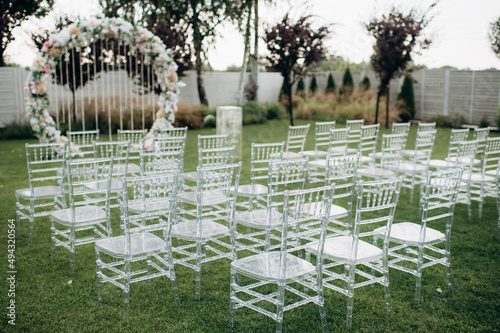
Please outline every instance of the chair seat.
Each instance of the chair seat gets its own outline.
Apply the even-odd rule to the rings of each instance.
[[[166,211],[170,209],[170,201],[169,199],[165,199],[159,198],[160,199],[154,201],[150,200],[145,204],[139,199],[138,202],[129,202],[128,208],[129,212],[135,213],[136,214],[140,214],[145,212]]]
[[[55,211],[51,212],[50,217],[54,220],[64,225],[70,225],[74,223],[78,225],[90,225],[100,223],[106,221],[106,211],[100,207],[94,206],[81,206],[75,208],[74,213],[75,221],[72,220],[72,209],[70,208]]]
[[[310,167],[322,168],[326,168],[326,160],[324,159],[320,159],[316,160],[310,161],[308,163]]]
[[[118,174],[124,174],[126,169],[128,174],[140,174],[141,172],[141,167],[138,165],[134,163],[130,163],[130,161],[126,167],[124,164],[121,164],[113,165],[113,175]]]
[[[421,164],[417,164],[405,162],[398,164],[398,170],[402,172],[424,172],[428,169],[427,168],[426,166]]]
[[[308,150],[303,152],[302,155],[306,157],[326,157],[328,154],[328,152],[319,150]]]
[[[453,166],[454,165],[450,162],[446,160],[434,159],[433,159],[429,161],[429,166],[430,168],[439,169],[448,168]]]
[[[202,205],[213,205],[226,203],[230,197],[223,191],[219,190],[214,190],[212,191],[203,191],[201,198],[202,202],[201,201]],[[183,192],[178,194],[177,197],[180,202],[185,202],[193,205],[197,205],[197,194],[194,190],[189,192]]]
[[[40,187],[35,187],[34,190],[34,199],[52,198],[57,196],[61,194],[61,188],[58,186],[42,186]],[[31,197],[31,192],[30,188],[26,188],[24,189],[20,189],[15,191],[16,197],[20,197],[26,199],[30,199]]]
[[[259,195],[264,195],[268,193],[268,187],[264,185],[260,184],[250,184],[246,185],[239,185],[238,187],[237,194],[240,195],[244,196]]]
[[[359,161],[361,163],[369,163],[374,161],[373,157],[367,156],[360,156]]]
[[[324,257],[330,260],[346,262],[350,260],[351,258],[352,243],[353,239],[351,236],[340,236],[326,239],[323,253]],[[383,250],[365,241],[359,240],[356,261],[357,263],[373,261],[383,257]],[[317,243],[311,243],[307,250],[314,253],[317,251]]]
[[[417,245],[419,242],[421,230],[421,225],[416,223],[408,222],[402,222],[398,223],[394,223],[391,228],[390,236],[390,240],[396,242],[403,243],[407,243]],[[443,241],[445,240],[445,235],[439,231],[428,227],[426,227],[425,234],[425,239],[424,243],[433,243]],[[385,232],[385,228],[381,228],[374,230],[381,233]]]
[[[279,269],[280,265],[280,252],[271,252],[267,253],[263,253],[236,260],[231,263],[231,265],[237,272],[253,278],[269,280],[276,280],[280,278],[280,273]],[[305,260],[290,254],[286,254],[286,271],[285,275],[287,280],[295,279],[308,274],[314,274],[316,271],[316,266]]]
[[[404,150],[400,153],[404,156],[407,157],[414,157],[416,155],[422,156],[426,154],[425,152],[421,151],[409,150]]]
[[[282,156],[282,160],[299,159],[303,157],[302,154],[303,153],[289,152],[283,152]]]
[[[164,251],[166,250],[166,242],[156,235],[149,233],[136,233],[130,235],[130,249],[132,257],[141,256],[150,253]],[[102,239],[95,242],[95,247],[99,249],[99,250],[115,257],[124,258],[126,254],[125,249],[126,243],[125,236],[120,236]]]
[[[466,157],[462,157],[459,159],[459,163],[462,164],[469,164],[471,161],[471,158]],[[453,158],[447,158],[448,161],[454,165],[457,161],[457,158],[455,157],[451,157]],[[473,165],[477,165],[481,163],[482,162],[478,159],[474,158],[473,160],[472,158],[472,163]]]
[[[342,218],[348,215],[348,210],[343,207],[333,204],[332,203],[330,210],[330,219]],[[317,208],[320,204],[321,203],[313,203],[311,208],[311,204],[304,204],[303,208],[303,212],[311,212],[312,214],[316,214],[320,213]]]
[[[358,175],[369,177],[378,178],[388,178],[397,177],[397,174],[393,171],[376,167],[367,167],[365,168],[359,168],[358,171]]]
[[[230,234],[229,228],[219,223],[213,221],[209,219],[205,219],[201,221],[202,227],[201,241],[213,238],[218,238],[226,236]],[[188,221],[181,222],[172,226],[172,236],[176,238],[185,240],[190,241],[197,241],[197,222],[194,220]]]
[[[268,211],[267,209],[255,209],[251,211],[244,211],[235,213],[235,222],[246,226],[255,228],[259,229],[263,229],[267,226],[273,228],[282,225],[282,214],[278,211],[274,209],[271,212],[271,218],[269,218]]]
[[[487,175],[483,175],[480,173],[474,172],[472,173],[468,172],[464,172],[462,176],[462,180],[466,181],[470,180],[473,182],[495,182],[496,178],[492,176]]]
[[[107,186],[107,182],[103,181],[98,181],[100,182],[90,182],[85,184],[85,187],[91,190],[96,191],[100,191],[105,190]],[[117,192],[121,192],[122,190],[122,182],[120,179],[116,178],[112,178],[111,180],[110,191],[115,193]]]
[[[188,172],[182,173],[182,178],[185,180],[193,181],[193,182],[197,181],[198,177],[198,172],[196,171],[192,171],[194,172]],[[211,178],[213,177],[215,173],[210,171],[209,172],[205,172],[204,174],[206,177]]]

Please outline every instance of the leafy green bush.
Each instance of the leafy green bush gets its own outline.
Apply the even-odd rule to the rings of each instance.
[[[339,94],[344,96],[344,98],[349,98],[352,94],[354,87],[353,77],[349,68],[347,68],[344,73],[342,80],[342,84],[339,90]]]
[[[485,128],[490,126],[490,124],[486,116],[483,116],[480,121],[479,125],[481,128]]]
[[[359,91],[361,92],[368,91],[371,87],[370,79],[366,76],[364,76],[363,80],[360,82],[359,87]]]
[[[334,79],[332,74],[330,73],[327,80],[327,85],[325,91],[326,94],[333,93],[335,93],[336,88]]]
[[[497,115],[495,117],[495,121],[498,129],[499,128],[500,130],[500,104],[499,107]]]
[[[314,75],[311,80],[309,90],[311,95],[314,95],[317,91],[318,87],[316,78]]]
[[[399,116],[403,122],[407,122],[411,119],[414,119],[416,111],[415,106],[415,100],[414,93],[413,80],[410,75],[406,75],[404,79],[403,83],[401,87],[401,90],[397,98],[397,105],[401,112]]]
[[[0,130],[0,140],[20,140],[31,139],[36,138],[36,136],[32,129],[30,124],[26,123],[14,122],[5,127],[4,129]]]
[[[459,128],[464,124],[466,123],[466,119],[461,115],[456,114],[447,116],[441,115],[434,117],[429,120],[429,122],[435,122],[437,127]]]
[[[286,113],[286,109],[283,104],[279,103],[271,103],[267,105],[267,113],[266,118],[270,120],[273,119],[280,119],[285,117]]]
[[[265,123],[267,119],[267,111],[265,107],[261,104],[257,102],[250,101],[245,103],[242,107],[243,111],[243,125]]]
[[[298,83],[297,81],[296,95],[301,97],[304,98],[305,96],[305,84],[303,80],[304,79],[299,79]]]

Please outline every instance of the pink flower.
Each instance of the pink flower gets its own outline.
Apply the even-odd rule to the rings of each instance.
[[[144,49],[144,45],[143,44],[139,44],[138,46],[139,50],[143,50]]]
[[[42,70],[47,74],[51,73],[50,72],[50,68],[48,67],[46,67]]]
[[[47,48],[50,48],[52,45],[50,41],[47,41],[43,43],[43,46]]]
[[[94,21],[93,23],[92,21],[92,25],[95,27],[98,27],[102,24],[98,21]]]

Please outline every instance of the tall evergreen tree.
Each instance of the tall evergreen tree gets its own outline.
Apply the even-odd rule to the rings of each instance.
[[[406,122],[410,120],[410,119],[414,119],[416,111],[415,106],[414,87],[413,82],[413,78],[409,75],[405,75],[403,83],[401,87],[401,90],[397,98],[397,102],[398,108],[402,111],[399,116],[400,116],[401,120]]]
[[[325,88],[325,93],[335,93],[336,88],[334,79],[332,74],[330,73],[328,76],[326,90]]]

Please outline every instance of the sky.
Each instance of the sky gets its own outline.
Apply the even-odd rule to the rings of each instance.
[[[462,69],[482,70],[492,68],[500,69],[500,62],[491,49],[487,35],[490,23],[500,17],[500,0],[441,0],[430,13],[434,17],[426,30],[433,42],[429,49],[414,57],[415,63],[430,68],[438,68],[444,66],[451,66]],[[331,25],[332,36],[325,43],[331,54],[343,57],[353,63],[368,61],[372,53],[374,40],[367,34],[364,26],[373,16],[378,17],[393,5],[409,10],[410,6],[428,7],[433,0],[410,1],[406,0],[309,0],[305,6],[304,1],[292,0],[278,0],[276,6],[269,8],[261,1],[259,14],[263,24],[272,24],[279,21],[288,10],[294,19],[304,14],[312,14],[315,26]],[[223,70],[232,65],[241,65],[243,56],[243,37],[233,25],[226,24],[219,29],[220,36],[209,50],[208,59],[211,66],[217,70]],[[34,50],[27,45],[28,32],[34,30],[32,22],[26,22],[15,31],[16,40],[8,46],[7,51],[10,61],[25,66],[30,66],[36,56]],[[88,17],[99,13],[98,0],[79,1],[75,0],[55,0],[54,15],[65,13]],[[265,46],[262,40],[259,46],[261,56],[265,51]],[[50,26],[52,18],[43,19],[42,24]]]

